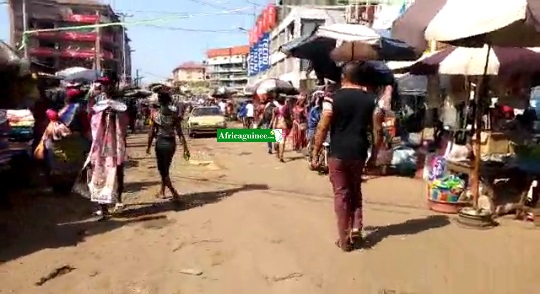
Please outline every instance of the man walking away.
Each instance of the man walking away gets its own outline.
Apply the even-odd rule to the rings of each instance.
[[[330,180],[333,186],[334,198],[334,208],[336,213],[339,238],[335,244],[344,251],[352,251],[354,243],[361,240],[362,220],[362,207],[361,178],[370,145],[368,138],[368,133],[373,125],[374,144],[368,165],[372,165],[379,146],[381,127],[379,123],[375,124],[374,113],[376,96],[370,92],[374,83],[373,78],[377,74],[374,68],[363,62],[351,62],[344,66],[342,72],[342,87],[331,97],[326,96],[323,103],[323,113],[316,132],[314,149],[312,155],[312,168],[316,169],[318,164],[316,158],[326,137],[328,130],[330,130],[330,150],[328,162]]]
[[[255,111],[254,106],[252,100],[248,100],[246,106],[245,105],[246,111],[246,127],[247,129],[251,129],[252,126],[254,121],[254,117]]]

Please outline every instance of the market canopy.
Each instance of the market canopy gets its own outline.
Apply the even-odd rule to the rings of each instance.
[[[333,61],[368,60],[414,60],[418,57],[410,47],[403,42],[387,37],[375,30],[366,26],[357,24],[331,24],[333,25],[322,26],[316,29],[312,34],[298,38],[280,47],[280,51],[298,58],[314,60],[326,56],[330,56]]]
[[[540,48],[491,47],[485,46],[481,48],[455,47],[450,47],[420,59],[409,67],[408,71],[413,74],[422,75],[438,74],[453,75],[479,76],[484,74],[491,75],[511,76],[519,74],[532,74],[540,72]],[[486,58],[489,49],[489,56],[486,69]]]
[[[540,2],[536,0],[450,0],[417,0],[392,24],[392,35],[412,47],[418,52],[424,52],[427,48],[427,40],[431,40],[443,42],[458,46],[471,47],[481,47],[485,44],[496,46],[521,47],[535,47],[540,46]]]

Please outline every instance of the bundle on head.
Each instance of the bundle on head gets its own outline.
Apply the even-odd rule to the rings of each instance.
[[[381,85],[381,74],[370,64],[364,61],[353,61],[345,64],[342,69],[343,77],[347,81],[356,85],[361,85],[371,87]]]

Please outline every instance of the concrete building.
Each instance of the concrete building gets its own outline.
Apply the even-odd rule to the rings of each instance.
[[[309,77],[306,73],[309,66],[309,61],[287,56],[279,51],[280,46],[301,36],[309,34],[318,26],[345,22],[345,7],[339,7],[322,9],[298,7],[292,7],[287,15],[280,21],[278,26],[270,33],[271,42],[270,43],[271,52],[270,61],[271,67],[269,71],[253,78],[253,80],[265,77],[276,77],[283,80],[290,81],[296,87],[303,89],[312,86],[311,84],[315,83],[315,76],[313,72]]]
[[[191,62],[185,62],[180,65],[173,70],[173,82],[178,83],[188,83],[186,84],[193,83],[202,82],[206,80],[206,70],[205,65],[201,63]]]
[[[125,27],[120,26],[113,26],[94,29],[95,28],[72,30],[48,31],[40,32],[29,35],[27,45],[27,50],[29,58],[59,70],[70,67],[77,66],[115,72],[121,77],[125,69],[127,83],[131,80],[131,50]],[[11,33],[11,44],[17,45],[22,43],[22,38],[26,23],[27,30],[54,29],[65,27],[88,25],[103,23],[120,22],[119,17],[110,6],[95,0],[26,0],[26,20],[24,19],[23,6],[23,0],[9,0],[10,25]]]
[[[249,46],[236,46],[235,47],[210,49],[207,51],[206,68],[206,75],[210,84],[210,87],[226,87],[233,88],[237,90],[243,90],[246,85],[248,80],[247,73],[247,59],[249,52]]]

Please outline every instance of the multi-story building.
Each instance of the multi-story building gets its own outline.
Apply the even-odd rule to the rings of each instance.
[[[183,84],[189,84],[193,83],[202,82],[206,80],[206,70],[205,65],[201,63],[191,62],[185,62],[180,65],[173,70],[173,82]]]
[[[281,46],[301,36],[308,35],[315,30],[318,26],[345,22],[345,7],[338,7],[321,9],[315,8],[305,8],[300,6],[289,8],[290,12],[282,19],[278,18],[279,22],[278,26],[270,32],[270,36],[271,40],[270,45],[271,54],[270,59],[271,69],[261,76],[254,77],[255,79],[263,77],[276,77],[290,82],[297,88],[304,89],[311,86],[309,85],[315,82],[315,76],[313,72],[308,76],[309,61],[287,56],[278,50]]]
[[[211,87],[224,87],[233,88],[237,90],[242,90],[246,85],[248,80],[247,73],[247,59],[249,52],[249,46],[238,46],[227,48],[222,48],[210,49],[207,51],[206,68],[206,74]]]
[[[61,28],[69,27],[119,22],[119,17],[110,6],[95,0],[25,0],[26,16],[23,10],[23,0],[9,0],[10,8],[11,44],[21,44],[24,30],[50,30],[29,34],[26,41],[28,57],[41,63],[55,68],[59,70],[70,67],[78,66],[105,71],[115,72],[120,76],[126,72],[126,81],[131,81],[131,51],[125,27],[121,26],[109,26],[98,28],[87,28],[72,30]]]

